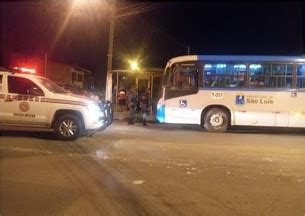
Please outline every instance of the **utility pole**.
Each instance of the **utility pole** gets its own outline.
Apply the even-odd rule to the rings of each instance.
[[[302,13],[302,18],[300,20],[300,26],[301,30],[300,34],[301,38],[300,42],[301,42],[300,44],[301,48],[300,46],[301,52],[300,51],[301,55],[304,55],[305,54],[304,45],[305,38],[304,37],[304,29],[303,25],[304,27],[304,22],[303,13],[301,12]],[[302,11],[303,11],[303,5],[302,3],[301,11]]]
[[[108,52],[107,56],[108,56],[107,68],[106,85],[105,100],[108,100],[112,102],[112,69],[113,51],[114,36],[115,20],[115,2],[114,0],[112,7],[110,19],[110,26],[109,39]]]
[[[46,52],[45,55],[45,59],[44,64],[45,62],[44,67],[44,73],[46,79],[47,77],[47,59],[48,57]]]
[[[190,46],[186,46],[188,47],[188,55],[190,55]]]
[[[151,8],[146,8],[142,5],[138,7],[133,11],[128,12],[124,14],[120,14],[116,15],[116,8],[115,1],[117,0],[112,0],[113,2],[111,7],[110,26],[109,39],[108,52],[107,57],[108,55],[107,67],[106,86],[105,99],[111,101],[112,103],[112,70],[113,52],[114,36],[115,22],[116,20],[121,18],[122,17],[130,16],[142,13],[157,8],[156,6]]]

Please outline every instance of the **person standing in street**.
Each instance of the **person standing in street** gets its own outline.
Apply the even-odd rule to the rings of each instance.
[[[149,89],[148,88],[144,88],[142,92],[139,97],[139,101],[142,113],[142,120],[143,126],[146,126],[147,117],[151,102],[150,97]]]
[[[138,95],[136,89],[135,85],[134,87],[133,85],[129,90],[127,94],[127,96],[129,112],[128,124],[134,124],[135,112],[136,105],[138,101]]]

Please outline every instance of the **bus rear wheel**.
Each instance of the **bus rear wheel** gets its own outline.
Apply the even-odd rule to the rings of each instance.
[[[204,127],[207,131],[212,132],[218,133],[220,132],[224,132],[227,130],[229,123],[229,116],[227,112],[219,108],[213,108],[209,110],[204,117]]]

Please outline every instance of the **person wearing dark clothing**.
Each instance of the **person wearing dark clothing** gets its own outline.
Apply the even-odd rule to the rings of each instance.
[[[139,99],[139,101],[142,113],[142,122],[144,126],[148,125],[146,123],[148,113],[150,106],[151,101],[150,98],[150,94],[148,90],[149,89],[144,89],[144,91],[140,94]]]
[[[134,118],[136,105],[138,101],[138,97],[137,92],[135,88],[136,87],[133,87],[128,91],[127,96],[129,112],[129,115],[128,124],[134,124]]]

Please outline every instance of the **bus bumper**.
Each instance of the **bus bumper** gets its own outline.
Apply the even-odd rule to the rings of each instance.
[[[166,122],[165,121],[165,105],[159,105],[158,103],[157,110],[157,114],[156,116],[157,122],[162,123]]]

